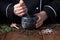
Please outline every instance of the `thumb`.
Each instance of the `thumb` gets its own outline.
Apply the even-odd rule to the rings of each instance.
[[[19,3],[22,4],[25,2],[22,0],[20,0]]]

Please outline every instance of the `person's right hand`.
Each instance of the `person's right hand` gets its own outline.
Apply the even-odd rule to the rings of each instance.
[[[20,17],[26,14],[27,12],[28,11],[26,6],[23,0],[19,0],[21,1],[19,3],[14,5],[14,14]]]

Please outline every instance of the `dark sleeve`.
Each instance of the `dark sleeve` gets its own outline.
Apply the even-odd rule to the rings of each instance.
[[[0,0],[0,11],[2,16],[9,18],[11,18],[13,14],[13,8],[14,4],[15,3],[11,2],[5,0],[5,1]]]
[[[48,17],[52,19],[53,21],[56,20],[57,16],[58,17],[59,14],[60,16],[59,12],[60,14],[60,0],[55,0],[50,3],[46,5],[45,4],[43,10],[47,12]]]

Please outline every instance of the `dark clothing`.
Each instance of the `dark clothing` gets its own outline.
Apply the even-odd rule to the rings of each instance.
[[[28,9],[29,16],[30,15],[32,15],[36,13],[39,13],[40,9],[46,11],[49,18],[50,19],[54,20],[53,21],[57,19],[59,22],[60,18],[60,0],[24,0],[25,3]],[[20,20],[22,18],[18,18],[20,17],[14,15],[13,8],[14,10],[13,6],[19,2],[19,0],[0,0],[0,17],[4,17],[3,18],[4,19],[5,18],[9,20],[15,20],[13,21],[18,20],[16,21]],[[40,6],[41,4],[41,8]],[[19,21],[19,22],[20,22],[21,21]],[[1,19],[2,19],[2,18],[1,18]]]

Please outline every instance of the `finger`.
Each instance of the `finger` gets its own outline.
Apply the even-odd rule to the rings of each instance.
[[[15,23],[13,23],[9,26],[17,28],[18,29],[20,28],[18,27],[17,27]]]
[[[20,13],[22,14],[16,15],[21,17],[26,14],[24,13]]]
[[[38,28],[43,24],[41,23],[37,25],[36,24],[36,28]]]
[[[36,26],[38,26],[41,22],[40,18],[38,21],[37,19]]]
[[[37,24],[42,23],[44,21],[41,20],[36,23]]]
[[[37,29],[41,24],[42,23],[37,23],[36,26]]]
[[[18,10],[20,13],[17,14],[25,13],[23,14],[28,13],[26,12],[28,11],[26,7],[25,9]]]
[[[20,16],[22,16],[26,14],[28,12],[25,10],[21,10],[23,11],[19,11],[15,13],[15,15]]]
[[[19,3],[24,3],[24,1],[22,0],[20,0]]]
[[[13,9],[16,11],[23,9],[22,8],[22,7],[18,7],[18,8]]]
[[[26,6],[23,6],[21,7],[13,9],[16,11],[14,12],[19,11],[25,9],[27,10]]]
[[[19,5],[21,4],[15,4],[14,8],[18,8],[26,6],[23,4]]]
[[[20,4],[15,4],[14,8],[19,8],[20,6]]]
[[[17,14],[20,14],[26,12],[26,8],[21,10],[16,11]]]
[[[14,13],[15,13],[21,10],[23,8],[21,7],[19,8],[14,8]]]
[[[19,29],[19,27],[15,26],[13,26],[17,29]]]
[[[38,17],[37,23],[41,21],[41,17]]]
[[[20,14],[25,10],[21,10],[19,9],[15,11],[17,15],[18,14]]]
[[[25,4],[23,0],[22,0],[19,1],[20,6],[26,5]]]
[[[37,22],[36,21],[36,26],[38,26],[42,23],[42,19],[39,15]]]
[[[36,28],[40,27],[43,23],[43,21],[41,21],[36,24]]]

